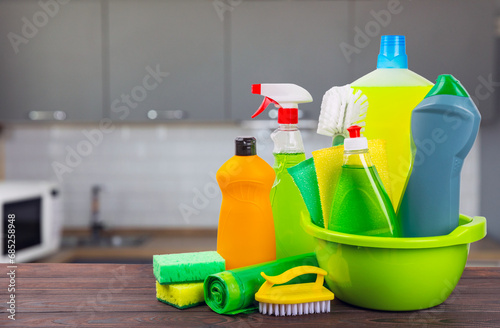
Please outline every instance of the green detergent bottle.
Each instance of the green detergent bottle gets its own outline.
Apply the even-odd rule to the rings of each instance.
[[[401,233],[397,224],[395,211],[372,162],[368,149],[368,143],[366,138],[360,136],[361,126],[354,125],[348,128],[350,136],[344,143],[344,158],[341,172],[335,193],[328,228],[334,231],[352,234],[370,236],[400,237]]]
[[[271,136],[274,142],[274,148],[273,152],[275,157],[274,168],[276,175],[276,179],[270,195],[275,229],[276,245],[276,258],[279,259],[311,252],[315,249],[313,237],[305,232],[300,224],[301,217],[309,214],[307,208],[297,187],[287,169],[301,162],[306,159],[301,135],[298,129],[298,104],[312,102],[312,97],[308,91],[294,84],[254,84],[251,93],[265,96],[263,103],[252,118],[260,114],[272,103],[278,107],[278,129],[273,132]]]

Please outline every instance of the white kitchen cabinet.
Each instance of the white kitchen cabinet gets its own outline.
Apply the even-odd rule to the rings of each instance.
[[[356,0],[355,5],[355,26],[364,33],[352,31],[352,39],[359,37],[359,53],[351,55],[356,79],[375,69],[380,46],[380,35],[391,34],[401,34],[406,36],[408,63],[410,69],[434,82],[439,74],[452,74],[462,82],[476,102],[484,120],[487,120],[494,108],[493,85],[487,82],[493,78],[494,68],[494,41],[496,8],[494,1],[443,0],[439,1],[428,0],[412,1],[378,1]]]
[[[42,0],[8,0],[0,2],[0,121],[54,120],[89,121],[96,121],[102,118],[103,99],[102,94],[101,7],[100,1],[88,0],[84,1]]]
[[[115,121],[178,121],[183,120],[198,121],[224,120],[224,58],[223,35],[224,22],[220,19],[211,1],[199,0],[184,1],[180,0],[147,0],[143,1],[129,0],[110,0],[109,5],[109,67],[110,89],[110,107],[107,114]]]
[[[231,98],[231,118],[235,120],[248,120],[263,100],[261,96],[251,94],[251,83],[295,83],[307,89],[313,95],[313,103],[300,105],[306,119],[318,119],[323,93],[334,85],[342,85],[349,82],[351,68],[343,57],[339,44],[343,41],[348,41],[352,18],[350,1],[326,1],[305,0],[301,1],[239,1],[230,12],[230,66],[228,87]],[[260,114],[259,119],[269,119],[269,112]]]

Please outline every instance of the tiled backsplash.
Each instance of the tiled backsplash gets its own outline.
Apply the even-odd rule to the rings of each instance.
[[[7,127],[3,138],[5,143],[5,179],[20,180],[58,180],[59,174],[64,202],[65,227],[84,227],[89,225],[91,186],[100,185],[104,188],[101,197],[101,216],[107,227],[217,227],[221,195],[215,179],[216,170],[234,153],[234,138],[239,135],[252,135],[257,137],[259,155],[272,165],[272,142],[269,137],[271,129],[254,129],[231,125],[115,125],[113,131],[106,133],[96,125],[45,125],[41,126],[25,125]],[[465,163],[462,174],[461,213],[479,215],[479,139]],[[308,158],[311,150],[328,147],[332,141],[327,137],[318,135],[312,130],[302,130]]]

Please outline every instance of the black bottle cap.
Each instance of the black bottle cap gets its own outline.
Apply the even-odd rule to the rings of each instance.
[[[235,140],[235,155],[240,156],[249,156],[256,155],[256,139],[253,137],[237,137]]]

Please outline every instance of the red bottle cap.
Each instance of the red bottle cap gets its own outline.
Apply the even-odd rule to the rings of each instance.
[[[348,128],[347,129],[349,133],[349,137],[352,138],[358,138],[362,135],[360,133],[361,129],[361,126],[355,125],[353,125]]]

